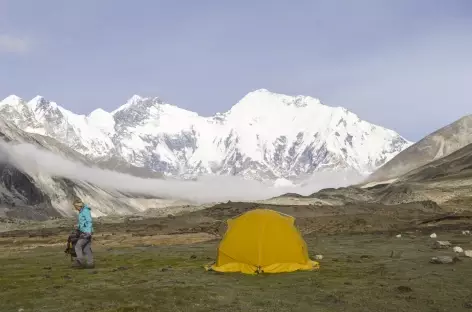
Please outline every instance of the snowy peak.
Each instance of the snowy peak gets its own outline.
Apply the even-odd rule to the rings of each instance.
[[[146,99],[138,95],[133,95],[127,102],[115,110],[110,113],[113,114],[113,115],[118,112],[124,110],[125,110],[140,102],[141,102]]]
[[[88,117],[92,116],[93,115],[110,115],[112,114],[106,111],[101,108],[98,108],[96,109],[89,114]]]
[[[8,119],[21,129],[24,129],[30,127],[34,127],[36,122],[32,113],[23,99],[15,95],[11,95],[6,98],[0,102],[0,113],[4,118]]]
[[[79,115],[65,109],[54,102],[48,100],[43,97],[38,95],[26,103],[22,100],[18,100],[18,97],[7,97],[8,101],[2,101],[0,108],[3,117],[11,121],[20,128],[31,133],[35,133],[51,137],[69,146],[78,152],[88,156],[93,155],[96,157],[107,155],[112,149],[113,145],[109,136],[113,131],[105,131],[111,127],[105,127],[101,124],[97,125],[96,117],[91,123],[85,115]]]
[[[63,108],[56,103],[45,99],[44,97],[38,95],[28,102],[27,105],[34,115],[36,120],[44,124],[49,122],[53,120],[57,123],[60,123],[61,120],[65,118],[67,119],[70,117],[74,118],[77,115]]]
[[[62,116],[61,110],[65,110],[61,108],[63,107],[58,106],[57,103],[46,100],[44,97],[38,95],[28,102],[27,105],[32,111],[36,116],[38,119],[42,119],[46,115],[60,115]]]
[[[132,104],[143,100],[146,98],[144,98],[139,95],[136,95],[136,94],[132,96],[127,102],[127,104],[132,105]]]
[[[152,98],[150,97],[142,97],[138,95],[133,95],[126,103],[110,113],[114,115],[120,112],[132,110],[141,111],[146,110],[154,106],[161,104],[163,104],[163,101],[157,97]]]
[[[87,118],[91,120],[94,119],[106,119],[113,118],[112,114],[100,108],[97,108],[88,115]]]
[[[221,121],[227,119],[234,119],[241,123],[241,121],[250,122],[260,119],[273,119],[280,115],[287,120],[291,118],[289,116],[295,117],[308,114],[312,116],[320,113],[326,115],[325,112],[347,114],[351,114],[355,119],[357,116],[343,108],[339,107],[330,107],[323,104],[319,99],[308,96],[299,95],[293,96],[272,92],[266,89],[258,89],[247,94],[228,111],[224,113],[218,113],[211,118],[216,121]]]
[[[10,95],[1,101],[0,100],[0,104],[3,104],[16,105],[20,103],[24,102],[23,99],[15,95]]]
[[[46,103],[47,101],[43,96],[39,95],[36,96],[28,102],[28,105],[33,107],[37,105],[39,105],[43,103]]]
[[[59,107],[56,103],[48,101],[42,96],[38,95],[34,97],[34,98],[27,102],[23,99],[15,95],[11,95],[0,101],[0,105],[21,106],[26,106],[32,110],[34,111],[36,108],[41,107],[49,107],[49,106],[55,109]]]
[[[225,114],[227,122],[237,128],[249,126],[253,127],[254,131],[263,132],[268,136],[277,137],[281,135],[287,135],[293,138],[302,132],[310,132],[312,135],[320,131],[325,132],[326,130],[333,129],[339,126],[339,122],[343,125],[352,124],[358,121],[357,116],[342,108],[334,108],[321,104],[320,100],[311,97],[303,96],[290,96],[271,92],[265,89],[261,89],[248,94],[235,105]]]
[[[114,135],[115,131],[115,120],[112,114],[100,108],[98,108],[90,113],[87,117],[87,120],[90,125],[95,127],[103,132],[109,136],[110,136]]]
[[[134,96],[129,100],[116,110],[111,113],[116,123],[118,128],[122,129],[137,126],[137,125],[152,124],[152,127],[146,127],[150,130],[157,127],[164,131],[178,128],[182,129],[192,123],[197,119],[204,119],[197,114],[197,113],[186,110],[174,105],[163,102],[159,97],[146,97]]]
[[[30,107],[33,111],[37,109],[38,108],[50,106],[53,106],[53,108],[57,108],[57,104],[53,102],[51,102],[45,99],[43,96],[38,95],[35,97],[27,103],[28,107]]]
[[[276,105],[281,105],[301,107],[305,107],[309,105],[315,105],[313,106],[321,105],[320,100],[312,97],[300,95],[294,96],[287,95],[279,93],[272,92],[266,89],[259,89],[249,93],[240,100],[235,106],[246,104],[259,105],[265,105],[269,104]]]

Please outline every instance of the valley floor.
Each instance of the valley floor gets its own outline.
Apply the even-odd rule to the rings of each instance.
[[[218,242],[214,236],[205,233],[141,236],[98,235],[93,247],[96,258],[96,269],[80,270],[69,268],[70,260],[63,252],[63,236],[32,237],[17,235],[0,239],[0,311],[59,311],[92,311],[96,312],[129,311],[365,311],[470,311],[472,305],[470,276],[472,276],[472,258],[459,257],[462,261],[452,264],[429,264],[430,257],[440,255],[453,255],[452,250],[439,251],[432,248],[433,239],[419,231],[411,231],[398,238],[390,234],[363,233],[357,234],[309,234],[305,236],[311,255],[324,254],[320,271],[271,275],[249,276],[238,274],[221,274],[205,271],[203,266],[214,259]],[[437,228],[438,239],[450,241],[467,249],[472,249],[472,237],[463,235],[459,232]]]

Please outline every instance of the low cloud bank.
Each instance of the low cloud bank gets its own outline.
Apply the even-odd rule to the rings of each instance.
[[[171,179],[151,179],[141,178],[118,172],[88,166],[70,160],[46,150],[41,149],[31,144],[13,144],[0,142],[0,163],[9,163],[21,170],[33,176],[43,174],[75,180],[85,181],[107,190],[115,190],[123,192],[136,193],[149,196],[187,200],[200,203],[226,201],[230,200],[235,201],[262,200],[290,192],[308,195],[322,188],[346,186],[361,181],[362,177],[352,171],[334,172],[323,172],[315,174],[301,184],[292,186],[281,182],[278,187],[272,184],[251,180],[246,180],[240,177],[232,176],[203,176],[194,181]]]

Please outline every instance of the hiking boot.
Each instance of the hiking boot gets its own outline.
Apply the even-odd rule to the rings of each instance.
[[[76,260],[71,264],[71,268],[83,268],[84,266],[77,260]]]
[[[88,263],[83,267],[87,269],[91,269],[95,268],[95,267],[94,263],[92,263],[90,264]]]

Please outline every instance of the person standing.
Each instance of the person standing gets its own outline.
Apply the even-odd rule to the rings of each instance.
[[[74,199],[73,205],[76,211],[78,211],[78,218],[77,229],[80,233],[79,238],[75,246],[75,251],[77,255],[76,261],[74,262],[73,267],[86,268],[94,268],[94,261],[91,247],[92,239],[93,228],[93,224],[90,207],[84,203],[80,198]]]

